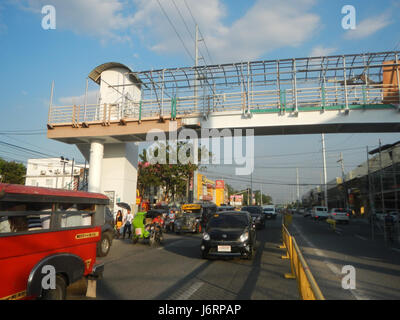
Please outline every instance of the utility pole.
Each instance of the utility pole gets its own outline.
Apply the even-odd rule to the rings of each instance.
[[[349,208],[347,199],[348,193],[347,187],[345,181],[344,164],[342,152],[340,154],[340,159],[336,162],[340,163],[339,162],[341,163],[342,179],[342,184],[344,188],[345,192],[345,197],[344,202],[346,209],[350,209]]]
[[[73,190],[74,188],[74,176],[73,172],[74,168],[74,159],[73,157],[72,162],[71,174],[71,178],[70,189]]]
[[[374,216],[375,210],[374,201],[372,198],[372,192],[371,188],[372,186],[371,181],[370,170],[369,157],[369,153],[368,146],[366,147],[367,155],[367,159],[368,179],[368,192],[369,196],[370,212],[369,212],[371,224],[371,237],[373,241],[374,239]]]
[[[60,158],[60,162],[63,163],[63,171],[62,175],[63,173],[62,180],[62,186],[61,186],[63,190],[65,188],[64,184],[65,180],[64,181],[65,177],[65,164],[69,162],[69,159],[68,158],[64,158],[62,155]]]
[[[198,75],[197,70],[199,57],[198,42],[199,42],[198,35],[198,26],[196,23],[195,30],[195,69],[194,92],[194,96],[195,112],[197,112],[198,106],[198,100],[197,102],[198,96],[198,79],[197,81]]]
[[[299,177],[298,168],[296,168],[296,175],[297,191],[297,205],[298,203],[297,208],[299,205],[300,201],[300,197],[299,182]]]
[[[382,212],[385,213],[385,203],[384,199],[383,182],[382,162],[381,145],[381,141],[379,138],[379,158],[380,172],[380,176],[381,194],[381,198]]]
[[[260,204],[262,207],[263,203],[263,199],[262,188],[262,184],[260,184]]]
[[[322,133],[322,147],[323,165],[324,183],[324,204],[325,202],[324,206],[328,207],[328,198],[327,183],[327,179],[326,160],[326,155],[325,142],[324,133]]]
[[[252,177],[252,172],[251,174],[251,186],[250,184],[251,192],[251,198],[250,205],[253,205],[253,192]]]

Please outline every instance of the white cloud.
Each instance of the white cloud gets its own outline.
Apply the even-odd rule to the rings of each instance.
[[[320,45],[319,46],[315,46],[312,50],[309,56],[312,57],[319,57],[332,55],[337,49],[338,48],[330,48],[324,47]]]
[[[194,53],[194,33],[195,27],[192,17],[183,0],[174,0],[180,11],[175,8],[173,1],[155,0],[133,0],[129,2],[125,0],[19,0],[19,5],[40,15],[41,6],[50,4],[55,6],[57,17],[57,28],[71,30],[78,34],[87,34],[98,37],[103,41],[109,40],[132,41],[134,34],[138,37],[148,49],[161,54],[180,54],[188,57],[188,53],[193,57],[189,60],[193,63]],[[317,0],[257,0],[253,6],[239,18],[230,23],[226,22],[229,15],[229,7],[225,6],[222,0],[185,0],[198,23],[208,49],[213,59],[210,61],[204,44],[200,43],[200,54],[207,59],[207,63],[217,63],[252,60],[258,58],[264,54],[283,47],[298,47],[315,35],[321,25],[319,16],[311,11]],[[160,7],[160,3],[185,43],[185,49]],[[184,18],[186,24],[182,21],[179,11]]]
[[[383,14],[376,16],[364,19],[360,23],[356,23],[356,29],[352,30],[350,29],[345,33],[344,38],[347,40],[356,40],[366,38],[374,34],[384,28],[393,23],[393,21],[389,13],[383,13]]]
[[[128,35],[122,33],[131,23],[132,16],[126,13],[126,8],[122,2],[118,0],[63,0],[19,0],[18,4],[20,8],[33,12],[37,14],[41,14],[41,8],[46,5],[53,5],[56,10],[56,25],[57,29],[65,29],[70,30],[78,34],[86,34],[98,37],[103,41],[111,39],[121,41],[125,41],[130,39]]]
[[[227,9],[220,0],[207,0],[201,1],[187,0],[203,35],[212,57],[219,63],[224,62],[256,59],[263,54],[282,47],[297,47],[312,37],[317,31],[320,24],[320,19],[318,15],[308,12],[316,1],[312,0],[289,0],[285,1],[271,0],[259,0],[240,18],[228,25],[223,22],[228,13]],[[137,0],[138,10],[134,18],[134,26],[140,25],[151,40],[148,40],[150,49],[162,53],[176,53],[184,50],[182,45],[167,19],[163,14],[156,1]],[[193,40],[189,35],[177,11],[171,2],[161,2],[171,21],[175,24],[185,43],[193,58],[194,45]],[[183,1],[175,0],[187,22],[192,28],[194,34],[194,25],[189,13],[184,5]],[[202,55],[207,57],[205,47],[201,46]]]
[[[85,101],[85,94],[81,94],[83,95],[76,96],[62,97],[58,98],[58,102],[57,104],[62,106],[73,105],[84,105]],[[99,91],[98,89],[96,90],[92,90],[88,91],[87,96],[87,104],[96,104],[99,96]]]

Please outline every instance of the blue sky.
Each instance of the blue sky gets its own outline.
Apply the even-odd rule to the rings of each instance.
[[[155,68],[190,66],[193,62],[155,0],[12,0],[2,0],[0,4],[0,91],[1,133],[16,130],[43,130],[34,135],[0,135],[0,140],[33,149],[56,156],[61,155],[83,159],[75,147],[48,140],[44,133],[46,125],[51,83],[55,81],[55,103],[61,103],[84,94],[86,77],[93,68],[105,62],[114,61],[128,65],[131,69],[140,71]],[[308,0],[254,0],[250,1],[234,0],[174,0],[159,0],[184,41],[189,52],[194,55],[194,44],[191,38],[194,33],[194,23],[191,13],[198,24],[210,54],[210,59],[204,45],[200,48],[208,63],[224,63],[241,61],[369,52],[400,50],[400,1],[390,0],[373,1],[359,0],[346,1]],[[318,182],[321,174],[308,165],[322,166],[320,154],[314,153],[321,149],[320,135],[301,136],[257,137],[255,142],[268,147],[256,152],[256,166],[267,166],[277,162],[303,167],[300,171],[300,180],[304,183]],[[377,145],[379,137],[383,143],[390,143],[400,140],[400,134],[342,134],[326,136],[327,150],[349,149]],[[256,176],[295,184],[295,169],[273,170],[256,168]],[[42,19],[41,8],[49,3],[56,8],[56,30],[44,30],[41,25]],[[356,31],[347,31],[342,28],[342,6],[352,4],[356,10]],[[344,152],[346,172],[367,158],[361,148]],[[337,161],[339,152],[333,151],[328,157],[328,179],[341,175]],[[1,146],[0,155],[9,159],[26,160],[31,155]],[[286,187],[279,188],[264,186],[276,199],[281,192],[287,194],[291,191]],[[309,153],[302,156],[289,156],[267,159],[261,157],[269,155],[301,153]],[[183,15],[188,28],[193,31],[190,36],[178,13]],[[89,90],[94,93],[97,89],[95,84],[90,84]],[[247,184],[236,181],[235,185],[240,188]],[[225,169],[227,174],[232,174],[233,170]]]

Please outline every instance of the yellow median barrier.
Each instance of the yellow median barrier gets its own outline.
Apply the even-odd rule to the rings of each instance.
[[[326,222],[330,225],[330,227],[334,232],[336,229],[336,220],[335,220],[328,218],[327,220],[326,218]]]
[[[296,241],[293,236],[291,236],[286,227],[282,224],[282,236],[283,244],[280,248],[286,248],[286,255],[281,257],[284,259],[290,259],[291,273],[287,273],[283,276],[287,279],[297,279],[298,288],[300,296],[302,300],[325,300],[325,299],[306,262],[298,246]]]

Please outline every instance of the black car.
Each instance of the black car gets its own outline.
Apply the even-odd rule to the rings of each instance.
[[[261,206],[244,206],[246,207],[242,207],[241,211],[246,211],[250,213],[257,228],[265,228],[265,223],[266,219],[265,215]]]
[[[248,212],[240,211],[227,211],[218,213],[211,216],[204,233],[201,245],[202,258],[206,258],[210,256],[240,256],[251,260],[254,255],[256,240],[256,231],[251,216]]]

